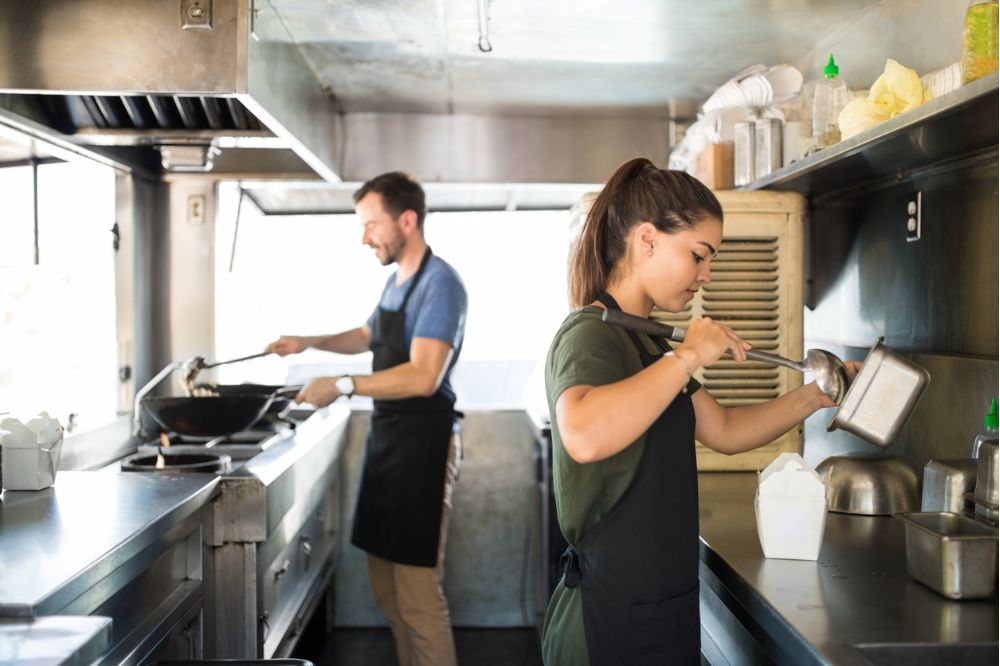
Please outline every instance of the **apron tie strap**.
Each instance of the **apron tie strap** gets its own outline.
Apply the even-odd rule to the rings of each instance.
[[[568,588],[573,588],[577,586],[581,579],[581,575],[578,552],[574,549],[572,545],[569,545],[560,558],[560,566],[564,575],[564,585]]]

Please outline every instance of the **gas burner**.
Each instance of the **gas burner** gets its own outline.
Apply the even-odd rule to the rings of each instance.
[[[232,458],[228,455],[219,453],[176,451],[163,450],[158,452],[141,451],[126,458],[121,463],[121,470],[128,472],[186,473],[226,473],[232,469]]]

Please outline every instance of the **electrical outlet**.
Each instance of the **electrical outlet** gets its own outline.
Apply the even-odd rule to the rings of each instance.
[[[189,30],[196,29],[201,30],[212,30],[212,0],[181,0],[180,5],[181,10],[182,30]]]
[[[914,242],[920,240],[922,229],[922,191],[917,191],[908,195],[907,199],[906,234],[907,242]]]
[[[187,220],[189,224],[198,225],[204,224],[206,219],[205,212],[206,199],[205,195],[199,194],[193,194],[188,196],[187,203]]]

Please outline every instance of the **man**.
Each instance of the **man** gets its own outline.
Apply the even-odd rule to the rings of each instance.
[[[366,182],[354,195],[356,211],[364,227],[363,243],[371,247],[383,265],[396,264],[396,273],[388,280],[378,305],[366,325],[337,334],[311,337],[282,336],[266,348],[283,356],[312,348],[342,353],[374,352],[372,375],[316,378],[307,384],[295,400],[325,407],[341,396],[364,395],[374,399],[351,542],[366,552],[370,579],[376,602],[390,621],[401,666],[456,664],[455,651],[447,603],[442,590],[444,552],[452,489],[457,474],[460,442],[454,434],[454,395],[448,378],[462,348],[467,302],[463,282],[451,266],[432,254],[424,239],[425,197],[421,186],[402,173],[386,173]]]

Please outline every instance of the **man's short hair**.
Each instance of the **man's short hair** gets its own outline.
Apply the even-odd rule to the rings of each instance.
[[[370,193],[374,192],[381,195],[384,209],[395,219],[399,217],[405,210],[413,210],[417,215],[418,229],[423,230],[423,224],[426,213],[425,193],[420,184],[403,172],[389,172],[375,177],[364,183],[352,196],[355,204]]]

